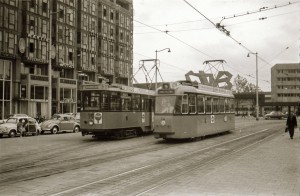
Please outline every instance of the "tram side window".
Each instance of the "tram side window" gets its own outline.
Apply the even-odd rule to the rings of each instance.
[[[140,109],[140,95],[137,95],[133,94],[132,97],[132,106],[134,111],[139,111]]]
[[[142,97],[141,100],[141,111],[150,112],[150,109],[151,105],[150,105],[151,103],[151,99],[146,97]]]
[[[120,93],[116,92],[111,92],[110,103],[110,107],[111,111],[120,111]]]
[[[101,111],[108,111],[109,109],[109,101],[108,96],[109,98],[108,93],[109,92],[103,92],[102,95],[101,107]]]
[[[230,100],[229,99],[225,99],[225,111],[226,113],[230,113]]]
[[[204,96],[200,95],[197,95],[197,108],[198,114],[203,114],[205,111],[205,107]]]
[[[234,101],[233,99],[229,99],[230,103],[230,109],[231,113],[234,113],[235,112],[235,108]]]
[[[182,98],[181,109],[181,113],[184,114],[188,114],[188,95],[183,95]]]
[[[100,106],[100,93],[95,93],[88,92],[83,94],[84,99],[83,104],[84,110],[99,110]]]
[[[192,94],[189,94],[188,97],[189,111],[190,114],[195,114],[196,112],[196,96]]]
[[[212,113],[212,98],[210,97],[206,97],[205,105],[205,109],[206,113]]]
[[[225,111],[225,99],[224,98],[220,98],[219,103],[219,112],[224,113]]]
[[[213,98],[212,101],[213,105],[212,103],[213,107],[213,113],[219,113],[219,98]]]
[[[131,96],[126,93],[123,93],[121,99],[122,99],[121,104],[122,102],[122,111],[127,111],[131,110]]]

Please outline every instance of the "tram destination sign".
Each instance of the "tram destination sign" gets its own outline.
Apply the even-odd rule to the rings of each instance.
[[[175,90],[173,89],[160,89],[159,91],[158,89],[158,94],[174,94],[175,92]]]

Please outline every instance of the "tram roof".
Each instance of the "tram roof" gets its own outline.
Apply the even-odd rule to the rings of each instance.
[[[129,93],[133,93],[147,95],[155,95],[155,91],[146,89],[139,88],[128,86],[123,85],[119,84],[111,84],[111,85],[104,83],[85,83],[81,86],[81,90],[92,91],[113,91]]]
[[[234,98],[232,91],[222,88],[204,85],[202,84],[197,84],[197,86],[192,85],[188,84],[183,84],[179,82],[173,82],[169,83],[171,88],[175,89],[176,94],[193,93],[209,95],[217,96],[228,97]]]

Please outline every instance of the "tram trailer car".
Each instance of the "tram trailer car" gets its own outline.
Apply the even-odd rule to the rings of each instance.
[[[235,120],[233,99],[234,97],[231,91],[219,88],[199,84],[195,87],[191,83],[177,82],[172,83],[164,83],[160,89],[158,89],[155,101],[154,136],[155,138],[172,139],[191,139],[195,138],[229,131],[235,129]]]
[[[91,84],[82,85],[81,94],[81,100],[83,100],[80,120],[82,136],[89,135],[99,138],[107,137],[116,138],[125,138],[134,137],[141,133],[152,132],[154,125],[154,97],[155,91],[153,91],[120,85],[113,85],[99,84],[95,85]]]

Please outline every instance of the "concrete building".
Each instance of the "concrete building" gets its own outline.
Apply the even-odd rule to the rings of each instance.
[[[297,110],[297,106],[300,102],[300,64],[298,63],[288,63],[286,64],[278,64],[274,65],[271,69],[271,101],[276,108],[277,106],[277,110],[288,111],[289,107],[291,111],[295,111]]]
[[[133,29],[133,9],[132,0],[7,0],[0,3],[0,118],[4,118],[13,113],[25,113],[31,116],[35,116],[39,114],[48,118],[49,104],[50,99],[52,113],[77,112],[77,105],[81,103],[78,94],[78,90],[82,81],[102,82],[103,80],[113,83],[132,85],[131,78],[132,73],[133,43],[132,39]],[[49,99],[49,88],[53,90]]]

